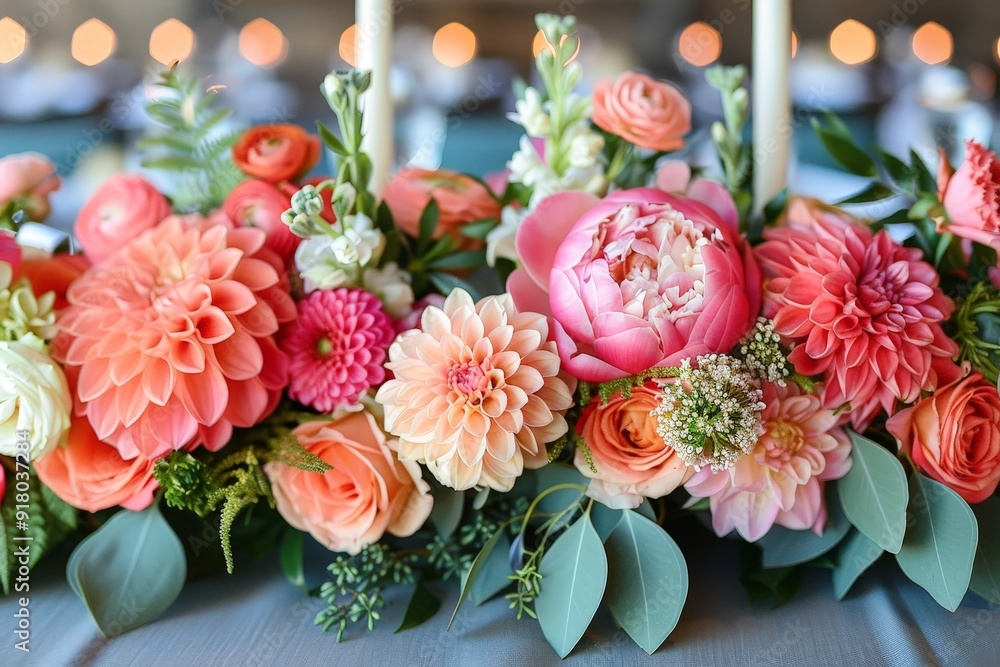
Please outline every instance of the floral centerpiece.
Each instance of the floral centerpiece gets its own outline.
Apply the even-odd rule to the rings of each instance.
[[[747,579],[779,597],[798,566],[828,566],[838,598],[885,552],[941,605],[954,611],[968,590],[1000,604],[996,489],[999,481],[1000,158],[974,142],[956,171],[942,158],[936,177],[914,152],[906,159],[862,149],[834,115],[813,122],[821,140],[845,169],[874,180],[858,194],[835,205],[782,193],[770,202],[753,202],[747,188],[753,148],[742,139],[748,112],[743,68],[709,70],[726,112],[710,131],[719,156],[718,180],[676,157],[691,129],[691,107],[677,87],[635,72],[598,84],[591,97],[574,92],[581,75],[572,18],[538,17],[547,44],[535,59],[542,87],[525,89],[510,116],[525,132],[506,172],[488,183],[453,171],[402,169],[377,198],[369,189],[372,163],[361,147],[366,72],[331,73],[321,86],[338,126],[318,125],[318,136],[282,123],[226,132],[212,94],[170,70],[147,109],[163,129],[145,138],[146,167],[172,173],[172,192],[131,173],[110,178],[79,212],[74,233],[83,254],[43,255],[0,235],[0,417],[8,434],[0,444],[4,590],[17,589],[16,539],[26,532],[34,539],[31,564],[61,540],[82,538],[68,561],[67,576],[104,634],[115,635],[152,620],[177,598],[187,575],[219,562],[229,568],[278,542],[289,582],[328,603],[315,622],[342,637],[355,622],[374,628],[390,585],[413,588],[404,627],[425,621],[441,607],[426,581],[455,579],[462,603],[504,595],[517,617],[532,617],[560,657],[572,651],[602,603],[643,650],[653,653],[678,623],[687,593],[686,559],[663,525],[666,514],[693,513],[717,534],[756,544],[758,566],[774,575]],[[0,216],[7,228],[44,219],[57,177],[44,158],[25,154],[0,161]],[[332,551],[329,580],[310,590],[302,570],[305,534]],[[899,209],[876,221],[854,213],[856,204],[891,199]],[[309,178],[324,145],[334,158],[334,176]],[[125,617],[112,601],[128,599],[143,611]]]

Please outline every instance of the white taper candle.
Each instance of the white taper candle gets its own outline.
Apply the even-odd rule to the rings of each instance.
[[[755,210],[760,211],[768,201],[785,187],[789,160],[789,147],[792,133],[789,76],[791,53],[791,0],[753,0],[752,15],[752,101],[754,164],[753,192]]]
[[[378,196],[390,178],[394,160],[393,107],[390,86],[390,72],[392,57],[393,14],[391,10],[391,0],[357,0],[356,7],[357,39],[357,67],[372,71],[371,86],[363,98],[364,124],[364,148],[371,158],[373,168],[369,188]]]

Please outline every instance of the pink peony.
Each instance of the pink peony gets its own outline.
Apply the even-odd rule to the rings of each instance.
[[[816,211],[806,220],[789,219],[787,226],[765,231],[766,242],[757,247],[757,254],[769,280],[765,284],[765,314],[774,319],[776,331],[792,349],[789,359],[799,374],[824,377],[826,407],[837,408],[849,403],[851,423],[862,432],[881,409],[892,415],[898,399],[910,403],[919,398],[921,390],[932,390],[958,348],[940,327],[954,309],[954,304],[938,287],[939,277],[933,267],[921,260],[921,251],[898,246],[884,230],[875,234],[859,224],[844,224],[844,217]]]
[[[253,227],[261,229],[266,235],[267,239],[265,245],[280,256],[286,264],[290,263],[301,239],[293,234],[287,225],[282,222],[281,216],[290,206],[289,196],[267,181],[250,179],[237,185],[230,193],[222,205],[222,209],[228,218],[238,227]]]
[[[602,382],[638,373],[655,366],[669,366],[703,354],[728,352],[750,328],[757,317],[760,300],[760,274],[747,245],[716,211],[701,202],[649,189],[619,191],[601,200],[584,192],[564,192],[548,197],[522,222],[515,241],[523,267],[512,274],[507,286],[519,309],[552,314],[554,334],[564,368],[577,378],[592,382]]]
[[[378,542],[386,532],[399,537],[410,536],[418,530],[429,517],[433,504],[433,498],[417,464],[398,460],[394,452],[395,442],[388,442],[375,419],[368,412],[356,412],[329,422],[310,422],[297,427],[293,433],[305,449],[332,466],[326,473],[318,474],[276,462],[267,463],[263,469],[270,480],[278,511],[291,526],[309,533],[330,550],[358,554],[365,546]]]
[[[387,349],[395,336],[392,320],[381,310],[381,300],[363,289],[340,288],[335,290],[317,290],[298,303],[298,316],[281,341],[281,347],[291,358],[289,393],[291,398],[324,413],[330,412],[339,406],[353,403],[371,387],[379,385],[385,377],[384,365]]]
[[[705,204],[718,213],[721,218],[729,228],[735,230],[739,228],[739,212],[729,192],[724,185],[710,179],[694,177],[689,163],[679,160],[667,160],[657,170],[654,183],[656,188],[665,192],[697,200]]]
[[[964,162],[950,178],[940,178],[941,196],[950,221],[944,228],[957,236],[1000,250],[1000,158],[984,146],[970,139],[966,144],[966,154]]]
[[[1000,397],[995,386],[984,380],[982,374],[974,372],[937,389],[933,395],[901,411],[888,420],[886,428],[899,442],[901,450],[910,456],[917,468],[955,491],[970,503],[982,502],[994,494],[1000,481]]]
[[[25,211],[31,221],[40,222],[47,216],[50,210],[48,195],[59,187],[61,180],[56,174],[55,167],[47,157],[37,153],[30,152],[0,157],[0,210],[16,200],[19,207]]]
[[[581,448],[576,449],[574,463],[580,472],[591,479],[587,494],[611,508],[637,508],[644,498],[658,498],[668,495],[689,478],[695,472],[663,439],[657,432],[658,422],[650,413],[660,405],[662,392],[651,383],[634,389],[628,399],[618,395],[604,405],[597,400],[582,411],[577,427],[589,450],[595,473]]]
[[[684,147],[684,135],[691,130],[691,106],[683,94],[671,84],[653,79],[641,73],[626,71],[615,81],[604,79],[598,82],[593,92],[593,120],[598,127],[639,147],[659,151],[673,151]]]
[[[152,503],[157,484],[153,476],[154,460],[139,456],[126,461],[115,448],[100,441],[85,417],[74,417],[65,444],[57,447],[34,463],[39,479],[64,501],[77,508],[89,512],[95,512],[119,505],[134,511],[142,510]]]
[[[166,198],[151,184],[140,176],[131,174],[118,174],[108,179],[87,202],[80,211],[74,226],[74,233],[88,259],[93,263],[103,262],[135,237],[156,225],[171,213],[171,207]]]
[[[562,375],[554,344],[548,341],[548,327],[544,315],[516,311],[508,295],[489,297],[475,304],[467,293],[456,288],[447,299],[443,308],[427,307],[422,314],[421,329],[401,335],[390,347],[388,368],[395,376],[384,384],[375,398],[385,409],[386,430],[400,437],[400,459],[421,461],[442,484],[462,491],[480,485],[508,492],[524,468],[539,468],[547,462],[545,445],[565,434],[568,428],[564,413],[572,404],[572,389]]]
[[[414,168],[407,168],[398,172],[386,186],[382,194],[383,199],[391,211],[396,225],[412,236],[418,236],[420,216],[432,198],[437,202],[440,212],[437,226],[432,236],[436,239],[448,234],[464,249],[482,245],[479,241],[462,236],[458,230],[465,224],[485,219],[500,219],[500,205],[488,188],[469,176],[448,170],[429,170]]]
[[[70,287],[67,298],[71,305],[59,315],[60,332],[53,344],[53,353],[77,379],[77,412],[87,415],[99,438],[117,447],[123,458],[156,458],[180,448],[202,444],[215,451],[229,442],[233,427],[251,427],[273,411],[287,382],[288,360],[273,341],[280,323],[294,319],[295,311],[278,257],[264,247],[265,235],[257,229],[230,230],[209,224],[198,216],[173,216],[134,239],[105,263],[92,267]]]
[[[767,533],[774,523],[797,531],[809,529],[821,535],[827,518],[823,481],[841,478],[851,468],[850,442],[845,431],[836,425],[839,417],[831,410],[824,409],[818,396],[803,393],[794,383],[783,388],[769,383],[765,388],[764,431],[751,455],[742,457],[730,470],[714,473],[707,467],[695,474],[685,487],[694,498],[709,497],[714,531],[721,537],[734,530],[751,543]]]

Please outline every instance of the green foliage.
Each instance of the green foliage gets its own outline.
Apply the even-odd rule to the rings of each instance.
[[[825,116],[826,124],[822,124],[819,120],[812,118],[811,122],[815,132],[832,158],[842,167],[851,173],[861,176],[873,178],[879,174],[874,159],[857,144],[842,121],[834,114],[827,112]]]
[[[16,468],[4,470],[7,477],[6,494],[0,502],[0,545],[0,584],[4,594],[9,594],[16,583],[15,577],[19,564],[16,550],[28,546],[30,568],[76,529],[78,520],[78,511],[57,497],[50,489],[40,482],[34,472]],[[17,485],[25,481],[28,485],[28,492],[18,494]],[[20,537],[31,538],[24,540],[15,539]]]
[[[762,562],[764,566],[770,568],[791,566],[809,562],[827,553],[837,546],[851,528],[851,524],[844,515],[836,488],[836,482],[827,483],[826,496],[826,504],[828,515],[822,534],[818,535],[811,530],[794,530],[775,525],[756,543],[763,549]]]
[[[578,385],[579,405],[588,405],[592,400],[595,394],[600,400],[602,404],[606,404],[614,397],[620,395],[625,398],[629,398],[633,389],[642,385],[651,380],[678,377],[679,369],[672,367],[653,367],[641,373],[597,384],[580,381]]]
[[[156,95],[146,106],[146,111],[161,127],[139,142],[139,147],[148,153],[142,166],[172,172],[176,179],[176,188],[172,196],[174,208],[179,211],[207,213],[220,205],[228,194],[244,177],[231,160],[231,148],[241,136],[241,131],[225,129],[224,122],[230,114],[229,108],[216,108],[217,94],[210,89],[206,91],[198,78],[181,76],[174,67],[161,73]]]
[[[966,297],[961,300],[953,318],[953,337],[959,346],[959,361],[968,361],[992,384],[996,384],[1000,375],[1000,293],[988,283],[977,283]]]
[[[751,167],[752,147],[743,141],[744,128],[749,118],[749,96],[744,84],[747,75],[746,68],[742,66],[729,67],[715,66],[706,70],[706,78],[709,84],[721,93],[724,121],[712,123],[711,136],[721,159],[727,187],[734,196],[745,188],[749,179]],[[745,214],[748,207],[740,207],[741,214]]]
[[[839,546],[835,555],[832,576],[833,587],[837,599],[843,599],[857,580],[871,565],[875,563],[884,552],[881,547],[858,530],[852,529]]]
[[[863,436],[850,432],[852,444],[852,468],[838,483],[839,496],[846,516],[854,526],[886,551],[899,553],[907,523],[906,511],[909,495],[906,474],[899,460],[885,448]]]

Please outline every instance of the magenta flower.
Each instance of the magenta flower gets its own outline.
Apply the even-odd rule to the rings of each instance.
[[[317,290],[297,304],[298,316],[281,342],[281,347],[291,357],[289,395],[293,399],[324,413],[332,412],[338,406],[354,403],[368,389],[381,383],[385,377],[384,363],[388,348],[395,336],[392,320],[382,312],[379,299],[364,289]]]

